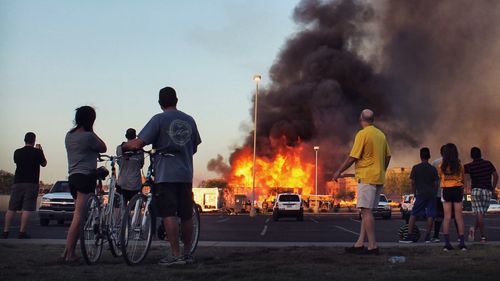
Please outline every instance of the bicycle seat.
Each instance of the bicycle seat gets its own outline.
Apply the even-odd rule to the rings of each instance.
[[[103,166],[102,166],[96,169],[96,176],[98,180],[103,180],[109,175],[109,171]]]

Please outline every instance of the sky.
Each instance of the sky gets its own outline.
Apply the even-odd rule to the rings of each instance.
[[[73,126],[74,110],[81,105],[93,105],[98,113],[94,130],[107,144],[109,153],[114,154],[116,146],[123,141],[126,129],[130,127],[140,130],[153,115],[161,111],[157,103],[158,89],[172,85],[177,91],[179,99],[178,108],[195,118],[203,141],[195,158],[195,183],[217,176],[206,170],[207,161],[220,154],[226,158],[234,147],[242,143],[251,126],[251,98],[256,85],[252,78],[257,73],[262,75],[262,86],[269,82],[268,71],[284,43],[297,30],[291,16],[298,1],[286,0],[268,1],[264,0],[102,1],[52,1],[0,0],[0,132],[0,169],[14,173],[13,152],[24,145],[24,134],[29,131],[35,132],[48,161],[47,167],[41,169],[41,180],[48,183],[67,178],[67,164],[64,138],[67,131]]]

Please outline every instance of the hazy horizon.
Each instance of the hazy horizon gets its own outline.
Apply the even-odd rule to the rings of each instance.
[[[250,123],[251,96],[255,86],[252,76],[257,73],[261,74],[263,86],[269,81],[268,70],[285,40],[295,29],[290,15],[298,1],[220,1],[207,2],[191,1],[174,2],[154,1],[144,3],[117,1],[0,1],[0,99],[0,130],[4,132],[0,147],[0,169],[14,173],[13,152],[23,146],[24,133],[31,131],[37,133],[37,142],[43,146],[48,162],[47,167],[41,169],[41,181],[52,182],[68,176],[64,136],[73,124],[74,110],[81,105],[93,105],[98,113],[94,131],[107,143],[109,153],[114,154],[117,145],[124,140],[125,130],[130,127],[140,130],[152,116],[160,111],[157,101],[158,89],[168,85],[176,88],[179,98],[178,108],[193,116],[197,122],[203,142],[195,156],[195,182],[216,176],[206,170],[207,161],[218,154],[228,157],[231,148],[241,143],[245,131],[243,123]]]

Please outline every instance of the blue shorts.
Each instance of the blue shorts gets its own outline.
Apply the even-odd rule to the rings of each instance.
[[[427,198],[420,196],[417,195],[412,210],[411,215],[414,216],[422,216],[424,215],[428,217],[432,217],[432,218],[436,217],[437,206],[436,205],[436,199],[435,197]]]

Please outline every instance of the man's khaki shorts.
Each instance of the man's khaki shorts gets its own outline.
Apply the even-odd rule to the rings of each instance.
[[[8,210],[13,211],[36,211],[36,206],[39,189],[39,185],[32,183],[17,183],[12,185],[10,197]]]
[[[376,185],[370,184],[358,183],[357,192],[357,208],[361,208],[372,209],[377,208],[379,202],[380,196],[382,189],[383,185]]]

